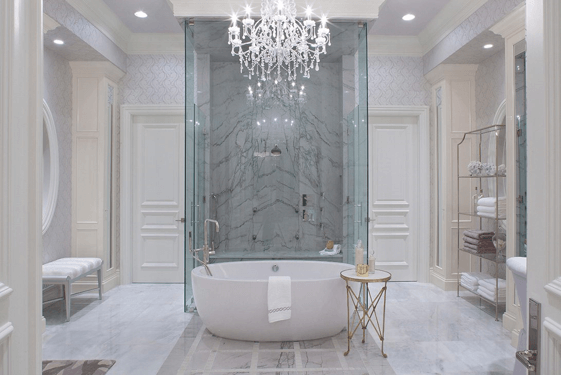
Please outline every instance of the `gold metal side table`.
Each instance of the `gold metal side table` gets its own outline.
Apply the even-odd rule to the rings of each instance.
[[[387,282],[392,278],[389,272],[377,269],[372,273],[367,276],[357,276],[355,269],[344,270],[340,274],[341,278],[346,281],[347,299],[348,327],[348,350],[343,354],[347,356],[350,350],[350,342],[356,331],[361,326],[363,333],[362,343],[365,343],[365,334],[369,323],[371,324],[381,341],[381,351],[384,358],[388,358],[384,351],[385,312],[386,304],[386,298]],[[373,299],[369,287],[369,283],[385,283],[377,295]],[[377,308],[383,296],[383,305],[382,322],[378,319]],[[349,282],[356,282],[360,283],[360,288],[357,295],[349,284]],[[353,317],[353,321],[351,324],[351,318],[350,303],[352,302],[354,309],[352,313]],[[355,312],[358,317],[358,321],[355,326]]]

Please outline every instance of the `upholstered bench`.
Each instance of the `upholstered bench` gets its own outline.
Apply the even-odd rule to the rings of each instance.
[[[42,266],[42,277],[43,285],[50,285],[42,291],[44,291],[56,285],[63,285],[64,291],[64,297],[54,299],[44,302],[44,304],[64,299],[66,311],[66,321],[69,321],[70,317],[71,298],[72,296],[99,289],[99,299],[102,299],[101,281],[102,279],[102,267],[103,261],[98,258],[62,258],[57,260],[47,263]],[[72,294],[71,289],[71,284],[81,279],[97,271],[98,287]]]

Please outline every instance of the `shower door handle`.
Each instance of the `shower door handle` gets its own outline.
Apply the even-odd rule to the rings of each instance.
[[[355,214],[357,213],[356,210],[356,208],[360,208],[360,214],[358,215],[358,219],[355,219],[354,223],[358,223],[362,224],[362,219],[361,221],[362,215],[362,205],[360,204],[356,205],[355,206]]]

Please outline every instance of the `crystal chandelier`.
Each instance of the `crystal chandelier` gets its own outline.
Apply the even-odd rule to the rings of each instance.
[[[243,29],[241,35],[236,14],[232,18],[232,25],[228,28],[229,42],[232,46],[232,56],[239,56],[242,73],[244,65],[248,70],[250,79],[254,75],[264,80],[271,79],[271,75],[275,74],[278,81],[282,80],[282,75],[286,74],[289,80],[295,80],[298,70],[304,77],[309,78],[309,70],[315,66],[315,71],[319,70],[320,54],[326,54],[326,45],[330,45],[330,33],[326,25],[327,19],[324,15],[321,19],[321,23],[316,34],[316,22],[311,19],[312,11],[310,6],[306,8],[306,19],[302,22],[296,19],[296,6],[293,0],[262,0],[261,7],[261,19],[256,21],[251,18],[251,8],[246,6],[246,17],[241,21]]]
[[[266,108],[272,107],[271,102],[280,103],[286,105],[299,103],[300,104],[306,103],[307,97],[304,85],[297,85],[295,81],[288,83],[284,81],[279,81],[275,79],[274,81],[270,80],[262,82],[259,80],[255,86],[250,85],[246,94],[247,99],[250,104],[255,103],[253,104],[261,105]]]

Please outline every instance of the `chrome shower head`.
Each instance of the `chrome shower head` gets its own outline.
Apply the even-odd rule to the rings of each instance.
[[[276,143],[274,147],[271,151],[271,155],[276,156],[280,156],[281,154],[281,150]]]

